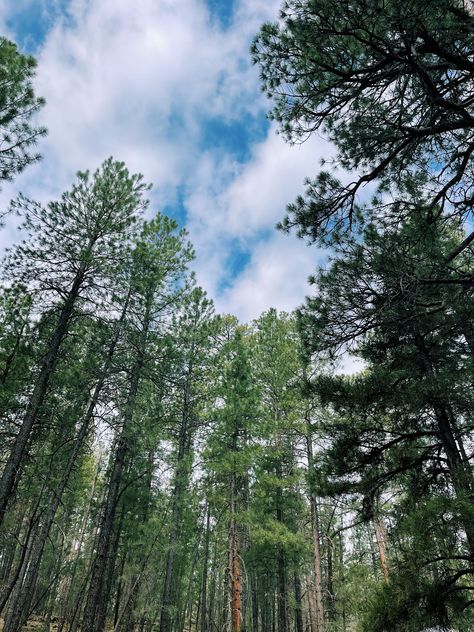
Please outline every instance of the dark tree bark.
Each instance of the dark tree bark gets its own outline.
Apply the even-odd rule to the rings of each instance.
[[[106,611],[110,595],[111,581],[114,567],[119,535],[116,523],[116,516],[122,489],[122,485],[128,462],[135,404],[144,365],[145,349],[150,324],[151,312],[151,297],[148,297],[134,365],[131,370],[131,375],[128,395],[123,414],[122,428],[118,437],[111,465],[107,492],[102,512],[95,556],[92,565],[90,583],[83,615],[82,629],[91,632],[103,632],[105,624]]]
[[[86,270],[86,264],[82,262],[60,312],[57,324],[49,342],[47,354],[43,361],[31,396],[27,406],[23,422],[17,434],[0,480],[0,527],[3,523],[6,511],[17,481],[17,477],[24,457],[35,422],[46,395],[51,376],[55,369],[58,359],[60,347],[67,334],[76,303],[83,283]]]
[[[167,553],[162,598],[162,604],[160,618],[160,632],[171,632],[174,621],[173,612],[177,599],[177,579],[175,575],[176,552],[179,539],[179,531],[182,518],[182,509],[183,495],[187,488],[189,475],[187,462],[192,442],[191,427],[190,393],[191,385],[192,365],[188,369],[184,391],[183,411],[178,442],[178,449],[174,485],[172,493],[172,510],[168,549]]]
[[[315,632],[324,632],[324,611],[321,555],[319,519],[317,501],[316,495],[310,489],[309,496],[311,519],[312,552],[313,562],[314,582]],[[308,417],[307,422],[307,432],[306,439],[308,462],[310,468],[313,461],[313,445],[312,441],[310,423]]]
[[[437,422],[438,434],[444,450],[452,483],[457,496],[467,502],[472,502],[474,486],[472,473],[464,461],[461,451],[458,447],[450,419],[448,408],[440,393],[436,390],[432,393],[430,402]],[[436,372],[424,339],[420,334],[415,334],[415,343],[420,355],[426,376],[431,379],[435,378]],[[474,525],[470,511],[462,508],[460,512],[471,556],[474,556]]]
[[[90,430],[93,417],[102,389],[109,373],[112,360],[119,339],[122,326],[128,307],[130,292],[125,302],[121,315],[110,343],[100,377],[94,389],[86,411],[82,419],[63,473],[57,489],[51,490],[50,502],[41,521],[33,536],[33,542],[27,565],[27,570],[22,575],[22,581],[16,583],[16,588],[5,623],[4,632],[17,632],[24,625],[35,590],[41,561],[45,545],[59,507],[86,438]]]
[[[303,632],[303,626],[302,603],[302,596],[301,581],[298,575],[297,570],[294,575],[294,582],[295,604],[295,632]]]

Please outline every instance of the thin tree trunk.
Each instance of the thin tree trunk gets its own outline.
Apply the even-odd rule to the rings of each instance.
[[[173,610],[176,604],[177,596],[176,591],[177,579],[175,575],[175,562],[182,511],[182,498],[187,486],[188,470],[187,460],[191,446],[190,425],[190,385],[192,368],[189,366],[184,391],[183,411],[179,438],[174,487],[172,492],[173,500],[171,521],[168,552],[167,553],[160,620],[160,632],[171,632],[173,626],[174,614]]]
[[[466,503],[472,500],[474,485],[471,471],[467,468],[457,444],[450,420],[447,408],[441,400],[438,393],[434,392],[431,398],[431,404],[437,421],[439,437],[443,446],[453,486],[457,496],[464,499]],[[434,380],[436,373],[424,340],[420,334],[416,334],[415,343],[422,359],[425,372],[428,377]],[[471,554],[474,558],[474,526],[470,510],[464,509],[461,504],[460,512]]]
[[[339,535],[339,563],[341,583],[343,586],[345,581],[344,572],[344,548],[343,535],[342,531]],[[341,605],[342,609],[342,632],[346,632],[346,606],[344,598]]]
[[[295,632],[303,632],[303,625],[302,602],[302,598],[301,581],[298,575],[297,571],[295,571],[294,578],[295,605]]]
[[[70,594],[76,578],[77,569],[81,554],[83,545],[85,539],[87,526],[97,486],[100,470],[100,460],[99,458],[95,472],[86,510],[82,518],[77,548],[73,561],[71,572],[64,590],[62,601],[62,606],[60,607],[61,617],[58,623],[58,628],[57,632],[62,632],[66,622],[68,613],[68,606]]]
[[[322,569],[319,520],[317,501],[316,495],[310,490],[309,497],[311,521],[312,554],[313,562],[314,582],[315,632],[324,632],[324,615],[323,592]],[[308,462],[308,466],[311,467],[313,460],[313,446],[309,418],[307,418],[307,433],[306,438]]]
[[[306,592],[307,604],[308,620],[310,632],[316,632],[315,614],[314,595],[315,595],[311,581],[310,577],[306,577]]]
[[[389,576],[387,556],[387,531],[384,523],[382,517],[377,515],[373,519],[373,523],[377,547],[380,563],[380,565],[385,583],[389,584]]]
[[[258,589],[257,579],[255,570],[253,570],[250,577],[251,585],[252,612],[252,630],[258,630],[259,612]]]
[[[278,632],[287,632],[287,592],[286,561],[285,554],[281,546],[277,556],[278,589]]]
[[[213,624],[215,621],[215,605],[217,589],[218,561],[217,557],[218,545],[218,539],[219,538],[215,537],[212,558],[212,566],[213,572],[211,576],[210,592],[208,614],[208,630],[206,632],[213,629]]]
[[[18,475],[24,455],[28,445],[32,430],[46,395],[50,379],[56,366],[61,345],[66,336],[83,281],[86,268],[86,264],[82,263],[77,273],[60,313],[56,327],[50,339],[48,352],[43,362],[25,413],[23,422],[18,432],[3,471],[0,481],[0,527],[3,523],[7,507],[18,480]]]
[[[333,543],[328,534],[326,538],[328,552],[327,553],[327,580],[328,608],[328,615],[330,620],[335,620],[335,602],[334,585],[333,562]]]
[[[233,603],[232,610],[233,632],[240,632],[241,626],[241,580],[238,551],[236,538],[235,535],[233,539],[232,554],[232,587]]]
[[[92,566],[90,583],[83,615],[82,629],[91,632],[102,632],[104,628],[106,611],[110,594],[111,580],[119,535],[115,523],[115,519],[120,498],[122,482],[126,469],[129,453],[134,409],[144,363],[144,356],[151,315],[151,296],[148,296],[145,311],[143,323],[136,355],[135,364],[132,368],[130,386],[123,416],[123,421],[112,463],[111,472],[101,519],[95,557]]]
[[[210,533],[210,505],[208,502],[207,509],[205,535],[203,559],[203,566],[200,599],[200,619],[199,628],[200,632],[208,632],[208,615],[207,592],[207,582],[209,567],[209,555]]]
[[[90,583],[83,616],[82,628],[91,632],[103,632],[99,626],[102,619],[101,611],[107,608],[108,595],[104,595],[104,588],[108,579],[107,575],[110,565],[113,545],[115,538],[114,524],[120,495],[122,481],[125,470],[128,451],[128,438],[123,430],[127,429],[125,423],[118,440],[113,461],[107,496],[101,520],[95,557],[93,562]]]

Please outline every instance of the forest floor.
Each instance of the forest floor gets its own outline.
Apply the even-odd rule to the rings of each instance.
[[[22,632],[45,632],[46,629],[45,624],[45,620],[41,617],[36,617],[34,615],[22,629]],[[49,627],[48,632],[57,632],[57,624],[53,622]],[[4,631],[3,630],[4,620],[0,616],[0,632]],[[107,626],[107,631],[113,629]]]
[[[30,621],[22,628],[22,632],[45,632],[45,624],[44,619],[37,617],[32,617]],[[57,632],[57,624],[52,623],[50,627],[50,632]],[[3,620],[4,619],[0,618],[0,632],[3,630]]]

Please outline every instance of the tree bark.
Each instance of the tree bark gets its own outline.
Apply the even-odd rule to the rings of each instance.
[[[162,604],[160,618],[160,632],[171,632],[174,620],[174,609],[177,597],[176,592],[177,581],[174,575],[176,552],[182,515],[183,494],[187,487],[188,468],[186,463],[191,446],[190,425],[190,387],[192,367],[188,367],[188,371],[184,391],[183,411],[180,430],[174,485],[172,495],[173,499],[169,543],[166,561],[162,598]]]
[[[210,506],[208,502],[207,509],[205,535],[204,547],[203,562],[200,601],[200,617],[199,628],[200,632],[208,632],[208,615],[207,592],[207,583],[209,560],[210,529]]]
[[[295,607],[295,632],[303,632],[303,623],[302,602],[302,598],[301,581],[298,575],[298,571],[295,571],[294,578]]]
[[[107,492],[101,518],[95,556],[92,566],[90,582],[82,622],[82,629],[91,632],[103,632],[107,607],[110,594],[110,587],[119,535],[115,520],[121,493],[122,484],[128,461],[132,431],[133,415],[140,382],[144,365],[144,358],[146,342],[150,325],[151,311],[151,296],[149,296],[146,305],[142,328],[136,354],[135,364],[132,368],[129,390],[123,416],[122,428],[118,437],[111,468]]]
[[[66,336],[83,281],[86,269],[86,264],[82,263],[78,271],[65,301],[61,309],[58,321],[49,342],[49,349],[43,362],[25,413],[23,422],[16,436],[0,480],[0,527],[3,523],[8,504],[18,481],[18,473],[28,445],[30,437],[40,409],[44,401],[51,376],[55,370],[61,345]]]
[[[315,616],[314,620],[315,628],[315,632],[324,632],[324,614],[323,593],[322,570],[319,519],[317,501],[316,495],[310,489],[309,497],[311,520],[312,551],[314,580],[314,596]],[[308,464],[310,468],[313,461],[313,446],[309,418],[307,418],[307,433],[306,437]]]
[[[387,531],[385,525],[381,516],[376,515],[373,519],[373,525],[375,534],[376,542],[380,563],[380,565],[385,583],[389,584],[389,576],[387,554]]]
[[[431,405],[437,422],[438,432],[447,460],[448,468],[456,496],[464,501],[461,505],[460,513],[471,555],[474,557],[474,526],[470,509],[463,508],[463,504],[472,503],[474,486],[472,474],[465,464],[461,453],[456,442],[455,436],[451,425],[447,407],[436,390],[431,395]],[[426,376],[434,380],[437,375],[424,340],[420,334],[415,334],[415,343],[421,357]]]
[[[57,489],[52,489],[50,503],[42,522],[34,534],[32,548],[27,564],[28,568],[22,576],[22,581],[18,583],[10,607],[10,611],[5,622],[4,632],[17,632],[26,623],[26,618],[35,589],[40,565],[45,545],[63,496],[90,428],[96,406],[101,392],[109,372],[111,363],[120,335],[121,329],[128,307],[130,292],[125,302],[121,315],[110,343],[100,378],[97,382],[85,413],[82,419],[62,476]]]

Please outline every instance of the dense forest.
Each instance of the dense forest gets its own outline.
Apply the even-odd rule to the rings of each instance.
[[[318,174],[309,164],[306,190],[288,208],[279,228],[326,249],[330,258],[311,280],[306,303],[292,314],[270,309],[252,323],[241,323],[232,315],[218,314],[193,273],[193,249],[186,232],[173,219],[150,208],[147,182],[111,157],[95,170],[80,172],[60,198],[44,204],[20,195],[3,212],[21,216],[21,239],[3,255],[0,296],[0,617],[3,631],[93,632],[415,632],[428,629],[474,631],[473,321],[474,71],[474,4],[469,0],[288,0],[274,23],[263,25],[250,51],[273,109],[269,113],[287,142],[300,143],[318,132],[331,141],[336,152]],[[0,181],[10,180],[41,157],[36,152],[46,131],[34,122],[44,103],[34,92],[35,60],[5,38],[0,40]],[[365,367],[354,375],[341,374],[340,359],[352,354]]]

